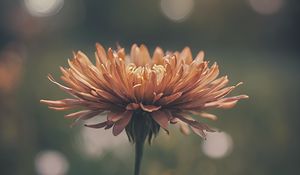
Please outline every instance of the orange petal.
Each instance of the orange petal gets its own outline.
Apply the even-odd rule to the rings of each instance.
[[[125,50],[124,48],[120,48],[117,52],[119,58],[122,58],[120,59],[125,60],[126,55]]]
[[[178,92],[169,96],[166,96],[162,98],[158,101],[160,104],[164,104],[165,105],[170,103],[178,99],[182,94],[182,92]]]
[[[234,101],[221,103],[217,108],[227,109],[232,108],[237,104],[238,100],[236,100]]]
[[[246,95],[238,95],[240,96],[229,97],[221,99],[220,100],[207,103],[203,106],[206,108],[211,107],[218,107],[222,105],[223,104],[228,103],[229,105],[229,102],[234,102],[242,99],[245,99],[250,98]],[[233,104],[235,103],[231,103]]]
[[[64,99],[62,100],[40,100],[41,103],[46,104],[53,107],[59,107],[72,106],[82,104],[82,101],[81,101],[77,99]]]
[[[164,54],[162,49],[159,47],[157,47],[154,52],[152,60],[153,60],[153,64],[162,65],[163,63],[163,58]]]
[[[196,127],[191,127],[191,128],[193,132],[206,140],[206,135],[203,129],[195,128]]]
[[[178,123],[180,127],[180,131],[184,134],[186,135],[190,134],[190,130],[187,124],[181,121],[178,122]]]
[[[126,110],[135,110],[140,108],[140,105],[136,103],[131,103],[126,106]]]
[[[195,58],[193,62],[197,63],[198,64],[202,63],[204,61],[204,57],[205,55],[203,51],[200,51]]]
[[[170,118],[172,118],[168,115],[169,114],[163,111],[154,111],[156,112],[152,112],[151,115],[152,117],[162,128],[167,129],[169,122]]]
[[[153,112],[158,110],[162,107],[161,106],[149,105],[143,105],[141,102],[140,105],[141,109],[142,109],[147,112]]]
[[[87,110],[83,110],[81,111],[80,111],[66,115],[65,114],[65,118],[90,118],[97,115],[103,111],[97,111]]]
[[[71,88],[64,86],[57,82],[55,80],[52,76],[53,75],[49,74],[48,77],[49,80],[53,83],[57,85],[64,91],[68,93],[73,96],[74,96],[74,92]]]
[[[180,54],[180,58],[184,60],[185,60],[186,65],[187,64],[189,64],[193,61],[192,57],[192,54],[190,48],[189,47],[185,47]]]
[[[128,124],[129,123],[131,118],[132,118],[132,113],[134,112],[130,111],[126,111],[122,114],[122,118],[116,122],[114,126],[113,127],[113,135],[116,136],[120,134]]]
[[[103,122],[95,124],[85,124],[84,126],[92,128],[96,128],[96,129],[105,127],[106,125],[107,127],[107,121]]]
[[[198,135],[205,138],[206,137],[206,133],[205,135],[204,130],[208,131],[209,132],[216,132],[207,125],[203,123],[201,123],[197,121],[185,118],[185,117],[178,114],[174,114],[174,116],[181,120],[181,121],[186,123],[191,126],[191,129]]]
[[[108,48],[107,55],[107,56],[110,61],[110,63],[112,63],[113,65],[114,61],[114,56],[112,48]]]
[[[200,114],[201,117],[213,120],[217,120],[218,118],[216,115],[208,113],[202,112]]]
[[[106,51],[105,50],[101,44],[97,43],[96,44],[96,63],[97,67],[101,65],[101,64],[105,64],[107,61]]]
[[[64,110],[68,110],[76,108],[72,106],[62,107],[52,107],[50,106],[47,108],[60,111]]]
[[[125,112],[113,113],[114,112],[109,112],[107,116],[107,120],[110,121],[115,122],[119,120],[123,117],[123,113]]]
[[[146,66],[145,65],[150,63],[151,58],[150,57],[149,52],[147,48],[143,43],[140,47],[140,52],[139,59],[143,60],[142,61],[142,66]]]
[[[152,93],[154,94],[153,104],[154,103],[158,100],[163,96],[163,93],[156,94],[156,92]]]
[[[131,48],[131,51],[130,56],[132,60],[132,61],[136,66],[140,66],[142,65],[142,61],[139,57],[140,53],[140,51],[139,47],[135,44],[133,44]]]

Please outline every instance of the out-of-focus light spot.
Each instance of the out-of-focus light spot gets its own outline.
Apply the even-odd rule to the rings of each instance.
[[[64,0],[24,0],[25,4],[26,7],[30,14],[37,17],[42,17],[51,16],[56,14],[60,11],[63,6],[64,2]]]
[[[36,18],[31,15],[27,12],[27,9],[19,7],[14,7],[6,13],[4,19],[5,19],[4,24],[5,28],[11,33],[9,34],[15,35],[22,40],[25,40],[32,39],[39,34],[43,32],[45,32],[45,30],[43,30],[43,26],[38,20],[38,18]]]
[[[36,170],[39,175],[62,175],[66,174],[69,168],[69,164],[67,160],[63,154],[59,152],[55,151],[51,151],[50,150],[46,151],[43,151],[38,154],[35,159],[35,166]]]
[[[207,133],[207,140],[204,141],[202,147],[202,149],[205,155],[212,158],[220,158],[224,157],[230,153],[231,153],[233,146],[233,142],[231,136],[224,132],[217,132],[213,133]]]
[[[97,130],[85,127],[83,127],[80,134],[79,143],[79,147],[82,152],[88,157],[92,158],[96,158],[100,157],[108,151],[113,151],[114,155],[121,159],[129,155],[130,151],[130,145],[128,141],[128,139],[124,132],[123,132],[117,137],[113,136],[111,132],[111,130]]]
[[[25,58],[25,49],[23,45],[18,43],[10,43],[2,50],[0,50],[0,95],[7,95],[12,94],[17,87],[20,81],[22,74],[23,67],[23,63]]]
[[[260,14],[267,15],[275,14],[277,12],[282,8],[283,4],[283,0],[248,0],[250,5],[253,9],[255,11]]]
[[[173,21],[180,22],[184,21],[191,13],[193,9],[194,4],[194,0],[161,0],[161,9],[164,15],[168,18]]]

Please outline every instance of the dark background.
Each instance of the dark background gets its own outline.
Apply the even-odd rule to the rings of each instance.
[[[146,175],[183,175],[188,174],[223,175],[284,175],[300,173],[299,110],[300,67],[299,60],[300,2],[296,0],[193,0],[185,2],[194,2],[190,14],[183,18],[177,20],[165,14],[161,7],[161,0],[125,0],[115,1],[77,0],[67,1],[51,13],[43,11],[43,7],[47,7],[47,2],[57,2],[61,0],[43,0],[44,4],[35,10],[30,7],[37,0],[0,0],[0,175],[25,175],[38,174],[47,175],[70,174],[74,175],[91,174],[100,174],[111,175],[132,173],[134,155],[132,146],[127,142],[124,135],[114,138],[110,132],[86,129],[79,126],[69,128],[70,121],[63,118],[64,112],[51,111],[39,103],[41,98],[59,99],[66,96],[46,79],[46,74],[51,73],[56,77],[60,76],[59,65],[67,66],[67,58],[72,57],[72,51],[82,50],[93,60],[95,42],[101,42],[106,48],[115,47],[117,42],[127,49],[127,53],[133,43],[146,44],[152,52],[157,45],[166,50],[180,50],[186,46],[190,46],[194,55],[200,50],[205,50],[207,60],[219,62],[222,75],[227,74],[233,85],[241,80],[245,83],[232,94],[248,94],[250,99],[241,101],[234,109],[213,112],[219,116],[219,120],[209,124],[223,130],[231,137],[233,145],[231,152],[219,158],[213,158],[202,151],[203,140],[196,135],[184,136],[173,128],[169,137],[162,131],[151,147],[146,147],[142,173]],[[170,7],[181,0],[165,0]],[[177,8],[186,8],[184,3]]]

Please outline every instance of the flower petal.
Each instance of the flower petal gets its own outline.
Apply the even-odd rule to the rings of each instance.
[[[125,112],[113,113],[115,112],[109,112],[107,116],[107,120],[109,121],[116,122],[122,118],[123,117],[123,113]]]
[[[204,61],[204,57],[205,55],[203,51],[202,51],[198,52],[198,53],[193,62],[194,63],[200,64],[201,63]]]
[[[200,111],[202,112],[194,111],[188,111],[190,112],[186,112],[194,115],[202,116],[200,117],[206,118],[212,120],[217,120],[218,118],[216,115],[204,112]]]
[[[162,107],[161,106],[149,105],[143,105],[141,102],[140,105],[141,109],[147,112],[153,112],[158,110]]]
[[[84,126],[97,129],[99,128],[103,128],[103,127],[107,126],[107,121],[105,121],[100,123],[94,124],[85,124]]]
[[[128,124],[129,123],[131,118],[132,118],[132,113],[134,112],[130,111],[126,111],[122,114],[122,118],[116,122],[114,126],[113,127],[113,135],[116,136],[120,134]]]
[[[80,111],[66,115],[65,114],[65,118],[90,118],[97,115],[101,113],[102,111],[85,110],[84,110]]]
[[[142,59],[142,64],[143,66],[151,62],[149,61],[151,60],[149,52],[147,48],[143,43],[140,47],[140,58],[138,59]]]
[[[206,140],[206,134],[203,129],[196,128],[192,126],[191,127],[191,128],[193,132]]]
[[[71,88],[64,86],[57,82],[55,80],[51,74],[50,74],[47,76],[49,80],[53,83],[57,85],[64,91],[67,93],[68,93],[73,96],[75,96],[74,93],[74,92]]]
[[[164,64],[163,63],[163,58],[164,54],[163,50],[159,47],[157,47],[154,52],[152,60],[153,60],[153,64],[160,65]]]
[[[180,58],[184,60],[186,64],[190,64],[193,60],[192,58],[192,54],[190,48],[189,47],[185,47],[180,54]]]
[[[166,96],[162,98],[158,101],[160,104],[164,104],[165,105],[170,103],[178,99],[182,94],[182,92],[177,92],[177,93],[167,96]]]
[[[153,104],[154,103],[158,100],[163,96],[163,93],[156,94],[156,92],[152,93],[154,94]]]
[[[217,108],[226,109],[232,108],[237,104],[238,100],[236,100],[234,101],[221,103]]]
[[[203,123],[201,123],[197,121],[185,118],[185,117],[179,114],[172,114],[176,117],[181,120],[181,121],[186,123],[191,126],[191,129],[198,135],[204,138],[206,138],[206,134],[205,134],[204,130],[210,132],[214,132],[216,131],[212,129],[207,125]]]
[[[96,55],[95,53],[96,57],[96,63],[97,67],[101,65],[99,64],[105,64],[107,62],[107,58],[105,50],[101,44],[97,43],[96,44]]]
[[[178,122],[180,129],[181,133],[183,133],[185,135],[189,135],[190,134],[190,130],[188,126],[189,125],[181,121]]]
[[[232,104],[233,106],[235,102],[236,103],[238,100],[250,98],[246,95],[238,95],[240,96],[229,97],[221,99],[220,100],[207,103],[203,106],[206,108],[213,107],[218,107],[222,108],[222,106],[223,104],[225,108],[227,107],[231,107],[229,106],[233,107]],[[229,103],[232,102],[231,104]]]
[[[61,107],[52,107],[50,106],[47,108],[59,111],[68,110],[73,109],[75,108],[71,106]]]
[[[140,105],[136,103],[131,103],[126,106],[126,110],[135,110],[140,108]]]
[[[171,117],[167,112],[163,111],[154,111],[156,112],[152,112],[151,115],[152,117],[162,128],[167,129],[169,122],[169,121]]]
[[[49,106],[56,107],[75,106],[73,105],[83,104],[81,103],[83,102],[78,99],[65,99],[61,100],[40,100],[41,103],[46,104]]]

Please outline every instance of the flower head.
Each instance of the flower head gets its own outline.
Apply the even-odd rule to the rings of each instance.
[[[168,132],[168,124],[179,124],[182,132],[189,133],[189,127],[198,135],[205,137],[205,131],[212,132],[214,131],[205,124],[195,120],[191,116],[199,115],[204,118],[215,120],[217,116],[203,112],[210,108],[231,108],[241,99],[249,98],[245,95],[241,95],[232,97],[225,97],[238,85],[226,87],[228,80],[227,76],[218,77],[219,73],[219,69],[216,63],[209,67],[208,61],[204,61],[204,54],[201,50],[194,59],[188,46],[180,52],[168,52],[164,53],[162,49],[157,47],[151,57],[145,44],[138,47],[135,43],[131,49],[130,55],[126,55],[125,51],[122,47],[114,51],[110,48],[106,51],[100,44],[96,44],[96,64],[94,65],[85,54],[79,51],[74,55],[73,59],[68,60],[69,68],[65,68],[61,67],[62,74],[61,78],[66,85],[59,84],[50,74],[48,77],[50,81],[57,85],[64,91],[73,96],[73,98],[54,101],[50,100],[41,100],[41,102],[47,104],[51,109],[58,110],[67,110],[76,108],[85,109],[64,116],[78,121],[91,119],[101,113],[107,112],[107,118],[103,122],[84,126],[95,128],[103,128],[107,129],[111,128],[115,136],[121,133],[125,128],[130,140],[135,141],[137,132],[136,128],[141,127],[139,130],[145,129],[146,131],[143,137],[148,136],[149,141],[151,141],[152,135],[156,135],[161,127]]]

